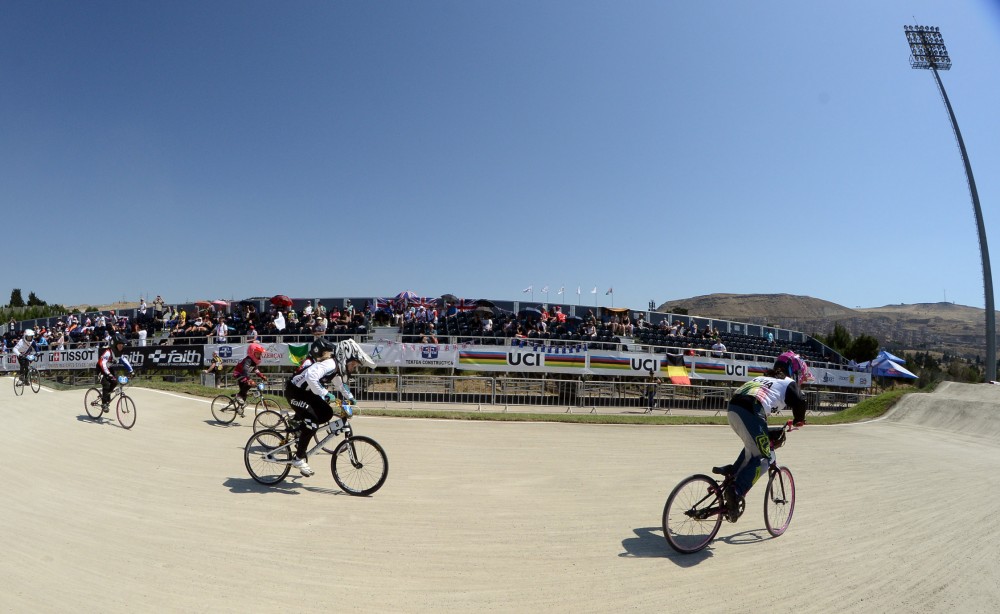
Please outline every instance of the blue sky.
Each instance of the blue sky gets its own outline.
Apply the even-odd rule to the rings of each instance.
[[[995,264],[1000,264],[1000,3],[993,1],[691,2],[487,1],[273,2],[70,2],[1,0],[0,7],[0,190],[7,246],[0,301],[14,288],[63,304],[97,303],[162,294],[168,302],[278,294],[297,297],[389,295],[408,288],[419,294],[524,299],[565,286],[569,303],[581,286],[585,303],[611,304],[634,307],[710,293],[786,293],[812,296],[852,307],[947,301],[983,307],[982,274],[972,206],[956,141],[931,73],[910,69],[903,24],[940,26],[955,66],[942,75],[970,153]]]

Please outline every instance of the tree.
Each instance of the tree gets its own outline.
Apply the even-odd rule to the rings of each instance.
[[[47,304],[46,302],[41,300],[36,296],[34,292],[29,292],[29,295],[27,303],[28,306],[46,306]]]
[[[25,305],[20,288],[16,288],[11,291],[9,306],[12,307],[24,307]]]
[[[878,354],[880,344],[877,338],[868,335],[862,334],[851,342],[844,355],[848,358],[858,362],[862,362],[874,359]]]

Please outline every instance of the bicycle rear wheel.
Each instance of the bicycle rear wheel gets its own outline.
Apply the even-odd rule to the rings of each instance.
[[[227,395],[219,395],[212,400],[211,409],[213,416],[220,424],[230,424],[235,420],[237,413],[237,408],[236,401],[231,397]]]
[[[724,516],[723,495],[718,483],[711,477],[699,474],[691,476],[681,481],[669,495],[664,508],[662,522],[664,535],[669,545],[676,551],[683,554],[695,553],[703,549],[714,539],[720,528]]]
[[[783,534],[789,525],[794,511],[795,503],[795,491],[794,480],[790,471],[787,467],[782,466],[776,471],[771,472],[765,495],[764,506],[764,513],[766,528],[772,536],[777,537]]]
[[[92,387],[86,391],[84,401],[85,405],[85,409],[89,417],[95,420],[101,419],[102,413],[102,394],[100,390]]]
[[[284,417],[277,411],[267,410],[259,413],[255,416],[253,424],[253,431],[256,433],[267,430],[275,430],[282,431],[287,430],[287,423]]]
[[[290,472],[292,455],[291,448],[293,442],[275,430],[265,430],[254,434],[250,437],[245,446],[245,465],[252,478],[260,484],[271,485],[281,482]]]
[[[31,388],[34,393],[38,393],[40,390],[40,375],[37,369],[32,366],[29,370],[29,383]]]
[[[22,395],[24,391],[24,381],[22,380],[20,372],[14,373],[14,387],[15,395],[18,396]]]
[[[388,462],[386,454],[380,445],[371,438],[363,436],[356,436],[343,440],[334,451],[331,462],[332,474],[339,487],[349,495],[362,496],[374,493],[385,483],[388,470]]]
[[[129,397],[123,394],[119,398],[117,405],[117,418],[123,428],[130,429],[134,426],[136,419],[136,409],[134,401]]]

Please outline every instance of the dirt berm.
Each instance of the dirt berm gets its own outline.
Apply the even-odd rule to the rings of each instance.
[[[951,382],[944,382],[931,394],[909,394],[887,414],[886,419],[895,422],[987,438],[1000,439],[1000,386],[988,384],[966,384]]]

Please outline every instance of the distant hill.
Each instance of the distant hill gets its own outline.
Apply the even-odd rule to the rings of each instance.
[[[658,311],[669,311],[676,307],[686,308],[691,315],[762,324],[770,324],[811,334],[829,334],[838,322],[855,337],[864,334],[874,336],[886,347],[902,351],[948,352],[972,358],[985,355],[985,310],[949,303],[930,303],[889,305],[881,307],[853,309],[813,297],[784,294],[712,294],[668,301],[658,307]]]

